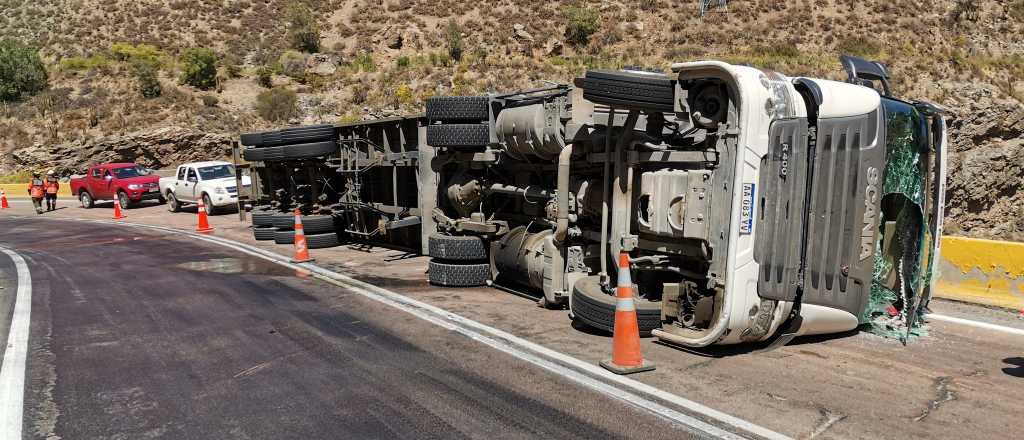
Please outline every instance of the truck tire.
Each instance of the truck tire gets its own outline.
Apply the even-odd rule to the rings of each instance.
[[[263,149],[259,148],[246,148],[242,150],[242,157],[246,160],[252,162],[263,161],[266,156]]]
[[[176,213],[180,211],[181,206],[173,192],[168,191],[166,196],[167,202],[168,211],[172,213]]]
[[[294,231],[290,229],[283,229],[275,228],[275,230],[273,233],[273,240],[278,244],[294,244]]]
[[[202,193],[202,197],[204,205],[207,215],[215,215],[220,212],[217,207],[213,205],[210,196],[206,193]]]
[[[428,120],[445,122],[454,121],[484,121],[489,119],[489,98],[486,96],[444,96],[429,98],[426,103],[426,116]]]
[[[116,197],[117,197],[122,209],[127,209],[132,206],[132,203],[124,191],[119,191],[116,193]]]
[[[335,152],[338,148],[337,144],[334,140],[317,142],[257,148],[247,148],[242,151],[243,158],[248,161],[276,161],[309,159],[324,156]]]
[[[667,75],[652,73],[632,71],[589,70],[582,80],[583,98],[595,103],[623,109],[665,112],[673,111],[675,88],[674,81]]]
[[[312,249],[319,249],[339,246],[342,243],[338,233],[334,232],[327,232],[329,233],[311,234],[306,234],[307,248]]]
[[[468,287],[483,286],[490,278],[490,265],[487,263],[479,263],[471,264],[448,262],[441,260],[430,259],[428,270],[428,278],[430,283],[437,286],[454,287]]]
[[[79,194],[79,198],[82,208],[89,209],[94,208],[94,200],[91,195],[88,191],[82,190]]]
[[[430,235],[428,240],[428,253],[430,257],[444,260],[457,261],[486,260],[488,257],[485,243],[480,237],[472,236],[453,236],[436,233]]]
[[[302,217],[303,229],[309,238],[309,234],[314,234],[331,233],[335,232],[335,220],[334,216],[328,215],[311,215]]]
[[[485,124],[444,124],[440,125],[431,125],[426,128],[426,136],[427,144],[434,147],[480,147],[488,145],[490,141],[490,133],[489,126]]]
[[[592,328],[610,333],[614,330],[616,299],[614,295],[605,294],[598,286],[599,279],[595,275],[581,279],[574,284],[571,302],[571,311],[575,320]],[[646,336],[650,335],[651,331],[661,327],[661,302],[654,302],[634,297],[640,334]]]
[[[251,214],[252,222],[253,226],[273,226],[273,219],[274,213],[270,211],[266,210],[253,210]]]
[[[275,233],[276,229],[271,226],[256,226],[252,229],[253,231],[254,239],[257,240],[262,241],[275,240]]]
[[[284,230],[289,230],[293,229],[294,225],[294,214],[288,213],[277,213],[272,215],[272,225],[277,228]]]
[[[247,146],[260,147],[275,146],[300,143],[307,143],[319,141],[330,140],[334,138],[335,134],[333,126],[325,124],[326,125],[318,125],[289,128],[280,130],[242,134],[240,137],[240,143]]]

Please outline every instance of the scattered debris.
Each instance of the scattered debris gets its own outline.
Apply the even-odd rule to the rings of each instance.
[[[807,438],[812,439],[824,433],[834,425],[839,422],[847,418],[847,415],[834,412],[824,407],[819,407],[819,412],[820,416],[817,425]]]
[[[788,399],[784,397],[780,396],[770,393],[766,393],[769,398],[779,401],[787,401]]]
[[[935,378],[935,387],[937,397],[929,402],[923,413],[914,419],[915,422],[919,422],[927,417],[933,412],[939,408],[939,406],[946,402],[956,400],[956,395],[949,388],[949,386],[952,382],[952,378],[947,376]]]

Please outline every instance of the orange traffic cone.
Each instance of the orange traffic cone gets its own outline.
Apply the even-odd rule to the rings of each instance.
[[[213,228],[209,224],[206,210],[203,199],[201,197],[198,203],[197,213],[198,215],[198,221],[196,229],[196,232],[205,234],[213,232]]]
[[[294,222],[294,258],[290,261],[298,263],[313,261],[309,254],[308,248],[302,223],[300,210],[297,207],[294,212],[295,217]]]
[[[629,265],[629,254],[621,251],[619,261],[618,280],[616,292],[616,310],[614,320],[613,345],[612,359],[599,362],[601,366],[617,374],[628,374],[645,371],[654,370],[655,366],[651,363],[643,360],[641,353],[638,322]]]
[[[9,209],[10,207],[4,190],[0,189],[0,209]]]
[[[113,219],[122,219],[128,217],[123,214],[121,205],[118,197],[115,194],[114,201],[114,214]]]

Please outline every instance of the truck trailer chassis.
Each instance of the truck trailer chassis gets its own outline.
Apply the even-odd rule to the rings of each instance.
[[[642,71],[589,71],[572,85],[558,85],[506,94],[430,98],[423,115],[243,135],[241,155],[253,169],[252,201],[254,219],[285,215],[297,207],[305,214],[331,219],[339,239],[397,247],[430,256],[428,278],[432,284],[451,287],[488,285],[535,295],[544,307],[569,309],[573,320],[607,332],[613,328],[616,255],[629,252],[641,330],[672,344],[692,347],[744,343],[780,346],[795,336],[844,332],[875,320],[907,334],[918,325],[920,310],[927,304],[941,232],[945,167],[945,125],[939,108],[923,102],[908,103],[892,97],[883,65],[847,56],[841,58],[850,80],[846,83],[799,77],[713,61],[674,64],[672,76]]]

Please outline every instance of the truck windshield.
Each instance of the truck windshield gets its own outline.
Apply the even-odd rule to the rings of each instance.
[[[117,168],[111,170],[118,179],[123,179],[144,176],[150,175],[151,171],[141,166],[131,166],[133,167]]]
[[[233,165],[227,164],[219,165],[200,168],[198,170],[202,180],[207,180],[232,177],[235,175]]]

